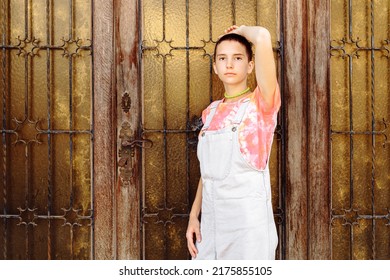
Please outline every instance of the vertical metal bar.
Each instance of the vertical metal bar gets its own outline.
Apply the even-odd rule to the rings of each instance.
[[[352,38],[352,10],[352,0],[348,0],[348,12],[349,16],[348,18],[349,22],[348,31],[348,37],[351,38]]]
[[[255,13],[256,17],[255,22],[256,26],[259,26],[258,15],[258,4],[256,0],[255,3]]]
[[[47,88],[46,87],[47,94],[47,117],[48,135],[47,133],[48,141],[48,199],[48,206],[47,210],[48,220],[47,218],[48,226],[47,232],[48,238],[48,242],[47,246],[48,258],[50,261],[52,258],[52,252],[51,229],[51,222],[52,202],[53,187],[52,178],[52,152],[51,141],[52,143],[51,134],[51,97],[51,52],[50,47],[52,44],[51,32],[52,20],[52,6],[50,0],[46,0],[46,36],[47,40],[46,59],[46,78]]]
[[[354,128],[353,127],[353,109],[352,84],[353,70],[352,59],[353,61],[352,55],[348,55],[349,71],[349,79],[348,83],[349,87],[349,101],[350,131],[349,138],[350,136],[350,209],[354,208],[353,207],[354,195],[354,188],[353,167],[353,156],[354,152],[353,133]],[[348,0],[349,22],[349,26],[348,28],[349,32],[349,36],[348,40],[353,41],[352,34],[352,0]],[[352,260],[353,254],[353,225],[350,225],[351,229],[350,236],[350,257]]]
[[[186,76],[186,120],[187,128],[190,121],[190,69],[189,46],[189,0],[186,0]],[[187,193],[186,197],[187,201],[186,202],[188,206],[188,214],[190,210],[189,192],[190,194],[190,155],[189,140],[190,136],[189,132],[186,132],[186,189]]]
[[[236,25],[236,1],[234,0],[232,0],[232,5],[231,9],[232,8],[233,24],[234,25]]]
[[[28,148],[29,146],[26,142],[25,147],[25,155],[24,153],[25,161],[25,199],[26,199],[25,203],[26,211],[28,211],[30,200],[29,202],[29,198],[31,193],[31,189],[29,177],[29,163],[28,158],[29,150]],[[28,59],[28,54],[25,54],[24,58],[25,66],[25,101],[24,114],[25,114],[23,122],[28,121],[28,96],[29,82]],[[29,8],[28,4],[28,0],[25,0],[24,4],[25,12],[25,36],[24,40],[28,39],[29,14],[28,12]],[[28,223],[25,227],[25,233],[26,237],[25,242],[25,258],[29,260],[29,238]]]
[[[212,37],[212,0],[209,0],[209,41],[211,42],[213,38]]]
[[[4,229],[2,237],[4,246],[3,247],[3,259],[6,260],[7,258],[7,219],[5,218],[7,213],[7,157],[7,151],[6,132],[3,131],[6,129],[6,111],[7,89],[8,79],[6,78],[7,74],[7,52],[5,48],[2,48],[2,90],[3,88],[2,96],[3,104],[2,111],[3,115],[2,120],[2,147],[3,155],[2,159],[3,171],[3,201],[4,205],[2,210],[4,216],[3,221],[4,225]],[[2,2],[3,19],[2,24],[2,45],[5,46],[7,42],[7,38],[6,36],[7,32],[8,20],[8,12],[9,2],[3,1]]]
[[[375,1],[371,0],[371,58],[371,105],[372,129],[371,133],[372,139],[372,159],[371,182],[371,196],[372,218],[372,256],[375,261],[376,257],[376,241],[375,228],[376,224],[375,215],[375,165],[376,161],[375,140],[376,142],[375,133],[375,55],[374,51],[375,47],[374,34],[374,2]]]
[[[139,14],[140,12],[138,19],[139,23],[138,36],[139,40],[138,41],[138,53],[139,69],[144,69],[143,68],[143,49],[142,51],[143,45],[143,11],[142,0],[138,0]],[[140,107],[140,112],[142,112],[144,104],[143,103],[143,92],[142,88],[143,82],[143,71],[141,70],[138,73],[138,85],[140,85],[137,93],[141,100],[140,104],[136,104]],[[145,236],[144,228],[142,224],[142,215],[141,220],[140,227],[142,240],[140,240],[140,255],[142,259],[145,259],[145,248],[144,244]],[[144,170],[144,166],[143,161],[144,155],[142,155],[141,162],[141,167],[138,174],[140,178],[143,178]],[[141,192],[140,196],[141,202],[140,201],[141,209],[141,214],[143,207],[144,199],[142,198],[142,194],[144,191],[143,185],[142,183],[143,179],[141,179]],[[140,136],[143,136],[144,132],[143,126],[140,124]],[[141,113],[137,118],[143,122]]]
[[[69,138],[69,158],[70,164],[69,169],[70,187],[71,191],[70,200],[70,211],[74,210],[73,209],[74,203],[74,198],[75,190],[74,192],[73,171],[73,145],[74,147],[73,138],[73,105],[72,107],[73,99],[73,54],[69,54],[69,112],[69,131],[70,129]],[[73,4],[73,0],[69,0],[69,11],[70,15],[69,20],[69,40],[71,41],[73,37],[73,19],[74,15]],[[71,226],[70,229],[71,244],[70,248],[71,252],[70,253],[73,260],[73,250],[74,246],[73,233],[73,226]]]
[[[72,40],[73,38],[73,21],[74,17],[73,10],[73,0],[69,0],[69,11],[70,15],[68,16],[70,16],[69,21],[69,40]]]
[[[90,138],[91,144],[91,148],[90,152],[91,156],[91,194],[90,199],[91,203],[90,208],[91,206],[91,212],[90,210],[92,220],[90,224],[91,228],[90,235],[90,243],[91,245],[90,258],[93,259],[95,255],[94,236],[95,229],[94,224],[95,219],[94,210],[94,192],[95,188],[94,181],[94,161],[95,163],[94,154],[94,140],[95,136],[94,125],[94,84],[95,86],[94,78],[94,74],[95,70],[93,66],[94,64],[94,55],[90,55],[91,63],[91,77],[92,81],[91,86],[91,109],[90,113],[91,121],[90,128],[91,134]],[[91,34],[90,32],[91,39],[91,53],[94,54],[94,43],[93,45],[94,40],[93,36],[94,24],[94,18],[93,14],[94,8],[94,0],[90,0],[91,22]]]
[[[163,173],[164,195],[164,206],[166,209],[167,189],[167,175],[168,171],[167,160],[168,159],[167,152],[167,92],[166,85],[167,81],[166,72],[166,56],[164,53],[163,58],[163,150],[164,166],[163,170],[164,174]],[[165,30],[166,26],[166,1],[164,0],[163,3],[163,40],[166,41],[166,34]],[[165,223],[164,224],[164,231],[163,235],[164,243],[164,256],[166,260],[168,255],[167,246],[167,235]]]

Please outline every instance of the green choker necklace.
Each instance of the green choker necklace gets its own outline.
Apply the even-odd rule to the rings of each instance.
[[[240,96],[245,94],[246,93],[250,91],[250,88],[249,87],[244,90],[234,95],[227,95],[225,91],[224,96],[227,99],[232,99]]]

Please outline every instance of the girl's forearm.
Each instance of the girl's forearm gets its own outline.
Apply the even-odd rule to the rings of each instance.
[[[193,217],[198,218],[199,215],[201,210],[202,198],[202,179],[200,178],[198,185],[197,191],[190,213],[190,218]]]

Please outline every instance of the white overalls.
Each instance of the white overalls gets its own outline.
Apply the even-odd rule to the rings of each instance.
[[[200,163],[203,188],[202,193],[201,228],[202,241],[196,244],[199,253],[195,259],[274,259],[278,241],[272,208],[270,180],[268,161],[265,169],[261,171],[254,169],[243,157],[240,151],[238,136],[238,128],[244,116],[249,102],[249,98],[242,102],[232,125],[216,131],[207,131],[219,103],[215,103],[208,116],[200,134],[197,153]]]

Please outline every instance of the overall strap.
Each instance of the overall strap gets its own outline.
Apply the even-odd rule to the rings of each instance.
[[[208,129],[213,118],[216,112],[216,110],[218,106],[221,102],[223,100],[219,100],[215,102],[210,106],[210,111],[206,118],[205,124],[204,125],[202,129],[202,130],[206,130]]]
[[[250,99],[248,98],[243,101],[242,102],[235,116],[235,118],[233,122],[234,125],[236,125],[240,124],[246,112],[246,110],[250,102],[249,103]]]

